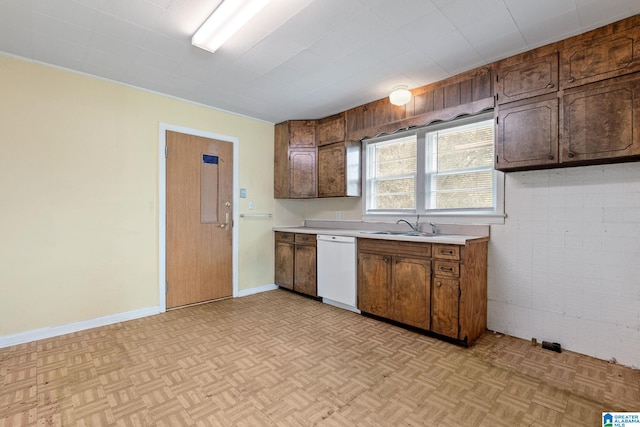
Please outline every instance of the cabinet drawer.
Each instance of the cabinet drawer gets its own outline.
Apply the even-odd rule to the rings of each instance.
[[[440,259],[453,260],[460,260],[460,246],[456,245],[434,244],[433,247],[433,254],[434,258]]]
[[[294,233],[284,232],[275,232],[275,240],[279,242],[284,242],[293,243],[294,241]]]
[[[358,240],[358,251],[362,252],[379,253],[387,255],[404,255],[431,258],[431,243],[416,243],[412,242],[376,239],[360,238]]]
[[[434,276],[453,277],[459,277],[459,264],[454,262],[443,261],[435,260],[434,263]]]
[[[317,238],[315,234],[296,233],[295,236],[295,243],[298,244],[314,244],[315,246],[316,240]]]

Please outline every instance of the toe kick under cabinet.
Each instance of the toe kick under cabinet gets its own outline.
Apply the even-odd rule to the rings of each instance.
[[[470,345],[486,330],[487,306],[487,240],[469,241],[463,245],[381,240],[361,238],[358,242],[358,307],[362,312],[428,331]]]

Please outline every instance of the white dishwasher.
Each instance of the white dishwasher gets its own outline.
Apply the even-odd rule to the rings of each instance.
[[[351,237],[328,235],[317,235],[317,293],[324,303],[330,304],[340,308],[360,313],[357,307],[357,282],[356,237]]]

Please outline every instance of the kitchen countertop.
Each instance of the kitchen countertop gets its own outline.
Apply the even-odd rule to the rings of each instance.
[[[432,236],[412,236],[393,234],[371,234],[372,231],[386,231],[390,228],[369,228],[365,229],[357,228],[331,228],[307,226],[274,226],[273,231],[300,233],[323,235],[331,235],[373,239],[415,242],[434,243],[464,245],[468,242],[473,241],[481,241],[490,239],[488,233],[484,235],[452,234],[444,234]]]

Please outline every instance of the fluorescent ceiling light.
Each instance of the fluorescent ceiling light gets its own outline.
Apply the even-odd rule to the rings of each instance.
[[[192,40],[193,45],[208,51],[214,52],[228,39],[253,17],[256,13],[264,7],[270,0],[223,0],[221,3],[193,35]]]

